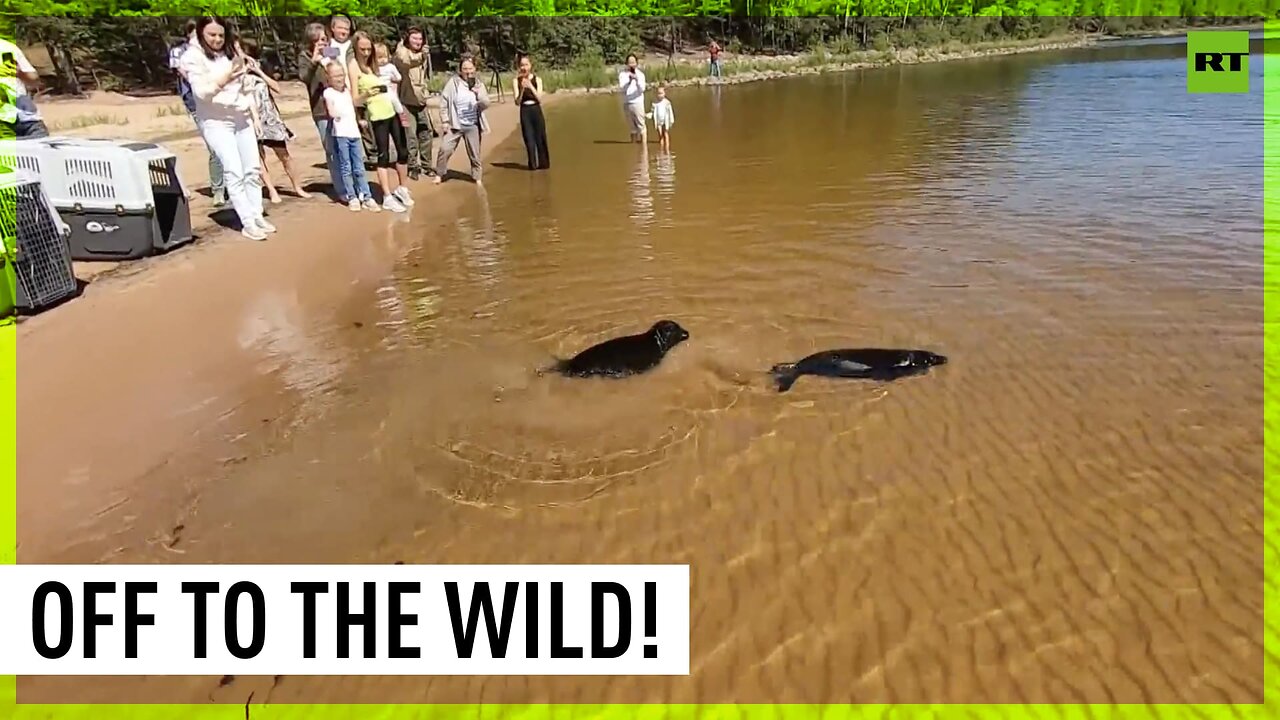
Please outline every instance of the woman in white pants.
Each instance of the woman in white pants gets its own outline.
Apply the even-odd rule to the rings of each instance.
[[[195,96],[197,118],[204,138],[223,166],[227,194],[242,224],[242,235],[253,240],[263,240],[276,229],[263,218],[263,204],[258,145],[251,114],[251,96],[243,90],[240,80],[253,60],[237,52],[233,32],[222,18],[211,16],[199,18],[196,29],[197,41],[183,55],[181,63]]]

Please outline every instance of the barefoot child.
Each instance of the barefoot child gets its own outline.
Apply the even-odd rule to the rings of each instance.
[[[650,115],[654,123],[658,133],[661,148],[669,150],[670,129],[673,125],[675,120],[673,107],[666,97],[666,82],[659,84],[657,91],[657,99],[653,105]]]
[[[341,64],[336,62],[326,65],[328,87],[323,94],[328,115],[331,120],[338,167],[338,175],[343,186],[335,189],[353,212],[360,211],[362,206],[371,211],[380,212],[381,208],[373,199],[366,177],[362,152],[360,131],[352,98],[346,87],[346,73]]]

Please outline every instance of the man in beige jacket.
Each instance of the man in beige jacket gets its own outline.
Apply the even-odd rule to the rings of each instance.
[[[424,173],[430,176],[436,176],[432,155],[434,128],[427,107],[430,91],[428,85],[428,49],[422,29],[412,26],[394,51],[393,62],[402,77],[399,87],[399,97],[410,120],[406,135],[409,154],[408,168],[409,176],[416,180]]]

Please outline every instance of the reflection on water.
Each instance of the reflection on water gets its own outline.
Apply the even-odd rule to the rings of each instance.
[[[227,535],[208,513],[187,526],[218,538],[228,557],[310,562],[340,541],[357,562],[683,562],[693,566],[691,677],[380,680],[343,685],[297,682],[298,699],[341,701],[894,702],[1257,702],[1262,682],[1261,576],[1261,95],[1187,96],[1183,51],[1152,45],[826,75],[793,80],[671,91],[681,113],[679,193],[674,156],[610,142],[622,134],[616,98],[585,98],[547,112],[557,165],[550,173],[492,172],[488,194],[467,200],[445,233],[430,230],[397,273],[396,313],[407,314],[416,342],[389,346],[375,376],[347,371],[362,399],[212,488],[244,527],[266,526],[286,511],[305,527],[328,527],[327,544],[256,545]],[[768,386],[766,369],[821,348],[860,345],[925,347],[952,359],[930,375],[885,386],[805,377],[785,396]],[[534,371],[611,336],[643,331],[663,316],[678,320],[692,335],[651,374],[621,382],[567,380]],[[292,333],[287,302],[272,298],[254,336],[275,338],[276,352],[334,372],[339,365]],[[282,478],[302,469],[333,496],[322,504]]]
[[[656,193],[658,197],[668,200],[675,194],[676,167],[674,154],[666,151],[659,151],[656,158]],[[671,207],[668,202],[667,209]]]
[[[497,284],[502,270],[502,246],[505,242],[505,235],[494,223],[487,190],[478,189],[474,201],[469,203],[456,221],[456,241],[462,249],[468,268],[473,272],[473,280],[482,287],[491,288]]]
[[[303,328],[302,313],[296,295],[266,290],[251,304],[242,324],[238,339],[241,348],[262,353],[264,374],[278,374],[286,388],[296,392],[301,399],[294,423],[300,426],[312,422],[324,411],[328,404],[327,394],[346,369],[347,359],[338,346],[326,343],[319,337]]]
[[[629,182],[630,197],[632,208],[630,216],[638,227],[646,229],[652,224],[654,217],[650,172],[650,158],[645,149],[637,149],[636,154],[636,163]]]

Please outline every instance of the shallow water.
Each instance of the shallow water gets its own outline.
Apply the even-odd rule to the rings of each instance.
[[[186,561],[677,562],[693,566],[690,678],[479,678],[300,680],[279,687],[273,702],[1259,702],[1262,684],[1262,123],[1261,62],[1253,62],[1255,92],[1245,96],[1186,95],[1182,45],[1143,44],[670,91],[677,115],[670,154],[628,145],[616,97],[591,97],[548,109],[552,171],[486,168],[487,189],[445,223],[424,206],[393,240],[413,249],[382,286],[310,329],[293,322],[288,298],[266,298],[241,337],[264,354],[264,369],[307,396],[287,432],[193,490],[199,510],[184,518]],[[802,377],[786,395],[769,387],[766,369],[826,347],[920,347],[948,355],[950,364],[890,385]],[[677,319],[692,335],[654,373],[622,382],[537,377],[535,369],[611,336],[641,332],[659,318]],[[155,544],[113,551],[112,561],[176,561]],[[524,162],[517,135],[502,159]]]

